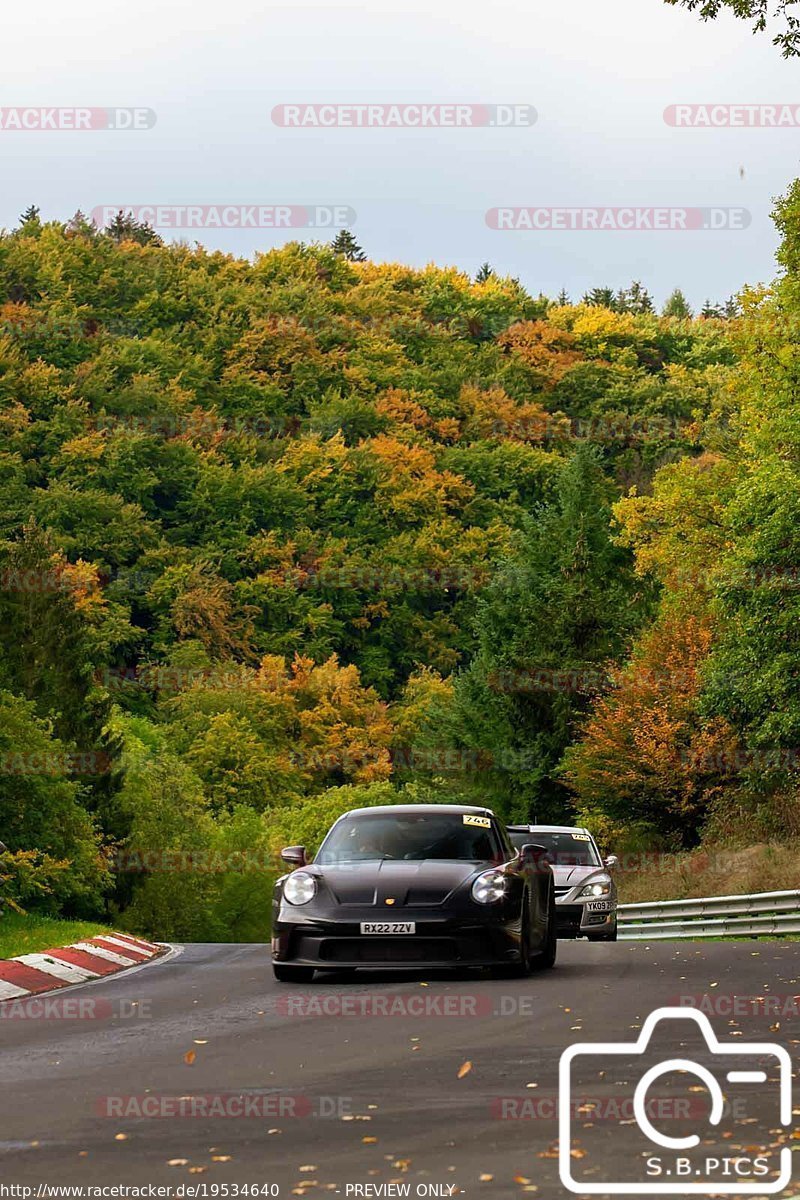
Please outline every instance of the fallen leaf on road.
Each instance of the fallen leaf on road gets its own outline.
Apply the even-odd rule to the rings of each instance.
[[[492,1174],[484,1173],[479,1176],[479,1182],[489,1182],[493,1181],[494,1177]]]
[[[300,1172],[314,1172],[319,1168],[315,1165],[303,1165],[298,1168]]]
[[[178,1158],[174,1159],[168,1160],[167,1165],[171,1167],[184,1166],[188,1165],[189,1160],[184,1158]]]
[[[212,1162],[228,1162],[232,1161],[232,1157],[227,1155],[213,1155],[212,1158]]]
[[[458,1071],[457,1076],[460,1079],[466,1076],[472,1069],[472,1062],[468,1060],[461,1064],[461,1066]]]
[[[367,1136],[362,1138],[362,1144],[373,1144],[378,1142],[378,1138],[374,1136]]]
[[[196,1051],[190,1050],[184,1054],[184,1062],[188,1065],[192,1066],[196,1059]]]
[[[127,1140],[128,1135],[124,1133],[117,1133],[114,1140],[121,1141]]]
[[[189,1168],[189,1173],[192,1174],[205,1173],[207,1169],[205,1166],[194,1166]]]
[[[519,1175],[514,1175],[513,1181],[516,1183],[525,1185],[530,1184],[531,1180],[529,1178]]]

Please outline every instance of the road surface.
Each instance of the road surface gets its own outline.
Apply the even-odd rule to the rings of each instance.
[[[265,946],[187,945],[167,961],[59,994],[80,1012],[59,1009],[43,1017],[9,1009],[0,1019],[0,1185],[171,1185],[172,1189],[205,1185],[195,1196],[225,1196],[223,1185],[276,1185],[281,1196],[465,1195],[469,1197],[566,1196],[554,1154],[559,1055],[575,1041],[632,1041],[651,1011],[682,996],[709,997],[718,1036],[779,1041],[794,1054],[800,1017],[787,1010],[787,999],[800,992],[800,943],[739,941],[723,943],[561,943],[557,968],[522,980],[403,974],[332,976],[307,988],[275,984]],[[599,1180],[617,1170],[631,1121],[583,1119],[575,1165]],[[772,1075],[748,1113],[748,1124],[774,1123]],[[731,1008],[734,996],[772,997],[769,1007]],[[743,1145],[739,1132],[728,1136],[728,1148]]]

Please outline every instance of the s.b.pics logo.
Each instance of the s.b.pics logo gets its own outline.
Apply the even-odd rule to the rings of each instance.
[[[719,1041],[706,1015],[687,1008],[660,1008],[648,1016],[637,1041],[629,1043],[581,1043],[568,1048],[561,1056],[559,1071],[559,1165],[561,1181],[568,1190],[582,1194],[619,1194],[768,1195],[784,1191],[792,1177],[792,1153],[787,1143],[792,1117],[790,1054],[774,1043]],[[602,1104],[616,1099],[621,1116],[618,1122],[593,1120],[585,1104],[575,1104],[575,1098],[591,1094]]]

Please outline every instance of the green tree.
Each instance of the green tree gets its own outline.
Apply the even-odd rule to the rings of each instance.
[[[162,239],[148,223],[137,221],[132,212],[126,213],[120,209],[106,227],[104,231],[107,237],[116,242],[131,241],[144,245],[162,245]]]
[[[692,316],[692,310],[682,291],[677,287],[670,295],[664,305],[662,312],[662,316],[676,318],[687,319]]]
[[[631,555],[613,542],[610,505],[614,492],[593,449],[582,447],[573,455],[558,481],[554,501],[533,512],[515,543],[514,553],[505,560],[479,601],[476,620],[477,655],[469,668],[456,678],[451,737],[474,756],[467,768],[485,771],[505,816],[521,819],[564,820],[572,805],[556,770],[578,720],[603,685],[609,663],[620,655],[646,612],[645,590],[633,577]]]
[[[97,583],[92,573],[73,570],[56,548],[50,536],[34,523],[26,525],[19,539],[0,546],[0,622],[5,634],[0,652],[0,682],[34,702],[40,715],[50,720],[56,732],[83,753],[98,748],[108,709],[94,676],[100,661],[90,614]]]
[[[76,914],[93,915],[100,910],[108,873],[101,860],[99,841],[92,819],[84,807],[85,789],[74,777],[76,765],[67,745],[52,736],[49,723],[37,716],[33,704],[5,690],[0,690],[0,828],[9,851],[15,854],[31,852],[30,866],[43,866],[41,898],[17,894],[17,898],[50,911],[63,909]],[[67,869],[57,869],[59,862]]]
[[[335,254],[351,262],[363,262],[367,260],[367,256],[357,241],[351,230],[344,228],[339,231],[333,239],[330,244]]]
[[[41,229],[40,208],[35,205],[30,205],[19,215],[19,231],[27,236],[36,235]]]
[[[583,295],[582,300],[583,303],[593,307],[602,307],[617,311],[617,295],[611,287],[595,287]]]
[[[653,313],[655,309],[652,297],[644,286],[638,281],[633,281],[627,289],[622,289],[617,293],[616,305],[617,311],[628,312],[639,315]]]

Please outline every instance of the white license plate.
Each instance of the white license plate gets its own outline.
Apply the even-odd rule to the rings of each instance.
[[[587,904],[587,908],[589,912],[608,912],[612,910],[612,901],[589,901]]]
[[[361,934],[392,934],[415,934],[415,922],[362,922],[360,925]]]

